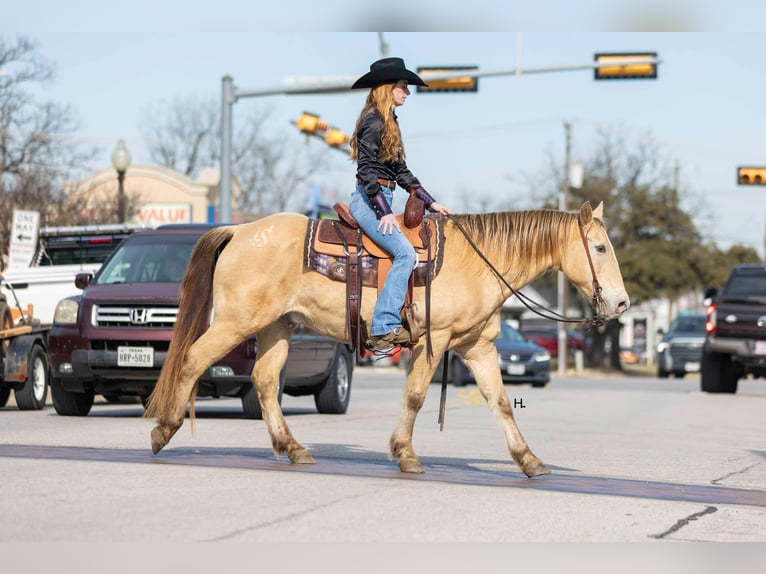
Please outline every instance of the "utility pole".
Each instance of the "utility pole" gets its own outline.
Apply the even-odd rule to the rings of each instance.
[[[565,132],[565,152],[564,175],[559,196],[559,210],[564,211],[568,210],[568,193],[570,185],[571,153],[571,122],[565,120],[564,124]],[[567,323],[561,321],[558,325],[558,374],[562,376],[566,374],[567,355]],[[560,308],[560,314],[565,320],[567,317],[568,299],[567,295],[566,280],[563,271],[559,271],[558,278],[558,300]]]

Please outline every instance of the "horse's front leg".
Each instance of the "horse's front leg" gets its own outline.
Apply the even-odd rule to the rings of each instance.
[[[281,373],[287,358],[290,339],[293,329],[279,320],[257,333],[257,355],[252,374],[252,381],[255,387],[266,427],[270,437],[274,453],[278,456],[282,453],[286,453],[291,463],[306,464],[314,464],[315,461],[306,448],[294,438],[283,415],[278,399],[278,387]]]
[[[431,378],[439,362],[437,353],[429,362],[422,344],[413,349],[409,367],[403,402],[399,422],[390,439],[390,458],[396,461],[401,472],[412,473],[423,473],[424,471],[412,445],[412,438],[416,417],[424,402]]]
[[[528,477],[546,474],[550,472],[538,457],[530,450],[515,421],[512,407],[504,387],[498,364],[497,349],[492,341],[480,340],[464,351],[461,355],[474,375],[477,386],[488,405],[491,412],[498,418],[504,433],[508,449],[513,460]]]

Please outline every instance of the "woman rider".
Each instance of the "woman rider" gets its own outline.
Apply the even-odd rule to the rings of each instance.
[[[351,197],[350,210],[364,232],[393,257],[393,263],[378,297],[374,310],[368,346],[377,350],[384,351],[409,342],[409,335],[401,323],[400,312],[404,302],[410,275],[418,262],[414,249],[402,231],[399,223],[392,211],[393,191],[397,185],[417,195],[429,210],[447,215],[450,211],[428,194],[406,165],[404,147],[394,108],[403,105],[410,92],[407,85],[427,86],[418,75],[407,69],[402,58],[383,58],[371,64],[370,71],[362,76],[353,84],[352,89],[370,88],[369,92],[350,141],[352,160],[357,161],[356,188]]]

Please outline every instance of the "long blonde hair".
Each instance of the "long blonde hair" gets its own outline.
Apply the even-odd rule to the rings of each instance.
[[[404,147],[398,125],[393,116],[393,88],[396,83],[386,83],[371,89],[366,99],[363,109],[356,122],[354,133],[350,139],[351,159],[355,162],[358,158],[357,132],[364,116],[372,110],[377,110],[383,119],[383,127],[381,137],[381,144],[377,160],[383,162],[398,161],[405,158]]]

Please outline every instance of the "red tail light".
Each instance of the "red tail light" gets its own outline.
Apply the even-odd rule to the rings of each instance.
[[[716,329],[716,319],[717,317],[716,306],[714,303],[707,306],[706,313],[706,319],[705,328],[707,333],[710,334],[714,333]]]

